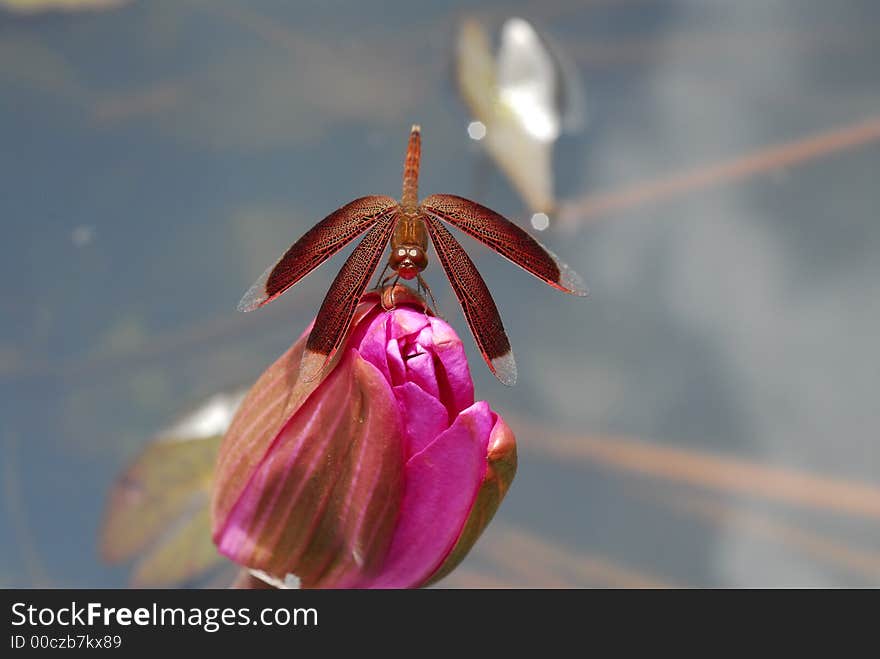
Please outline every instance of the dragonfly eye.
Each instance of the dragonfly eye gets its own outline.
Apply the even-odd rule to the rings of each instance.
[[[403,248],[399,249],[398,249],[397,253],[398,257],[402,258],[406,257],[407,254],[407,250]]]
[[[415,258],[419,256],[419,251],[415,249],[410,249],[408,253],[411,258]]]

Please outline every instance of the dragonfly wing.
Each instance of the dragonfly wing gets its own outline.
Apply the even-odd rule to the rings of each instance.
[[[324,299],[307,342],[300,367],[301,376],[307,381],[314,379],[335,354],[345,337],[360,299],[384,252],[397,220],[396,212],[378,220],[344,263]]]
[[[240,311],[251,311],[273,300],[379,221],[396,213],[397,201],[387,196],[368,196],[354,200],[329,215],[313,227],[294,243],[276,263],[266,270],[245,294],[237,306]]]
[[[571,269],[525,231],[499,214],[477,203],[458,196],[440,194],[427,197],[421,203],[422,212],[434,218],[445,221],[475,238],[520,267],[552,286],[565,292],[581,296],[588,294],[581,278]]]
[[[426,217],[425,222],[439,259],[455,292],[478,347],[490,369],[503,384],[511,386],[516,383],[517,373],[515,360],[497,308],[481,275],[463,248],[441,222],[431,217]]]

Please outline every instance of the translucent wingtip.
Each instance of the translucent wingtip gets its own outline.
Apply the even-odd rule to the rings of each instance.
[[[517,380],[517,369],[514,357],[512,351],[509,351],[503,355],[489,360],[490,367],[497,379],[503,384],[507,386],[514,386]]]
[[[559,270],[559,277],[557,283],[547,282],[555,287],[567,293],[582,297],[587,296],[589,292],[585,284],[580,275],[571,268],[564,262],[551,250],[539,242],[538,244],[550,255],[556,264]]]
[[[421,129],[420,124],[413,124],[411,128],[411,133],[420,133]]]
[[[560,274],[558,284],[567,292],[574,295],[583,297],[588,295],[589,291],[580,275],[564,263],[557,259],[557,264],[560,270]]]
[[[300,365],[300,379],[305,382],[310,382],[316,379],[322,372],[329,360],[328,356],[312,350],[306,349],[303,353]]]
[[[237,306],[237,310],[241,312],[248,312],[254,310],[267,302],[270,299],[266,292],[266,284],[269,277],[276,265],[272,265],[267,269],[247,291],[240,300]]]
[[[250,312],[260,307],[267,299],[267,297],[263,291],[256,284],[246,292],[237,305],[237,311],[242,312]]]

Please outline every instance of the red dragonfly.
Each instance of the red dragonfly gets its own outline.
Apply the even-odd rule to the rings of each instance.
[[[391,250],[387,266],[397,274],[381,281],[417,278],[420,287],[431,293],[420,274],[427,266],[427,244],[429,235],[479,348],[490,369],[503,384],[514,385],[517,375],[515,360],[497,308],[483,279],[463,248],[442,223],[448,223],[475,238],[547,284],[567,293],[583,296],[586,292],[579,276],[522,229],[497,213],[468,199],[448,194],[435,194],[418,201],[418,179],[421,147],[420,128],[415,124],[411,131],[404,165],[402,198],[398,201],[389,196],[373,195],[355,199],[329,215],[304,234],[275,264],[268,268],[243,297],[238,306],[239,311],[251,311],[272,301],[364,232],[365,236],[343,265],[325,297],[307,341],[300,371],[306,381],[317,376],[333,357],[345,338],[360,298],[374,273],[390,240]]]

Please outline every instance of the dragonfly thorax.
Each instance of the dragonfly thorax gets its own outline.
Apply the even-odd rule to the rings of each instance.
[[[391,239],[391,251],[388,264],[402,279],[409,280],[414,278],[427,267],[427,244],[428,238],[423,221],[418,214],[403,214],[395,226]]]

